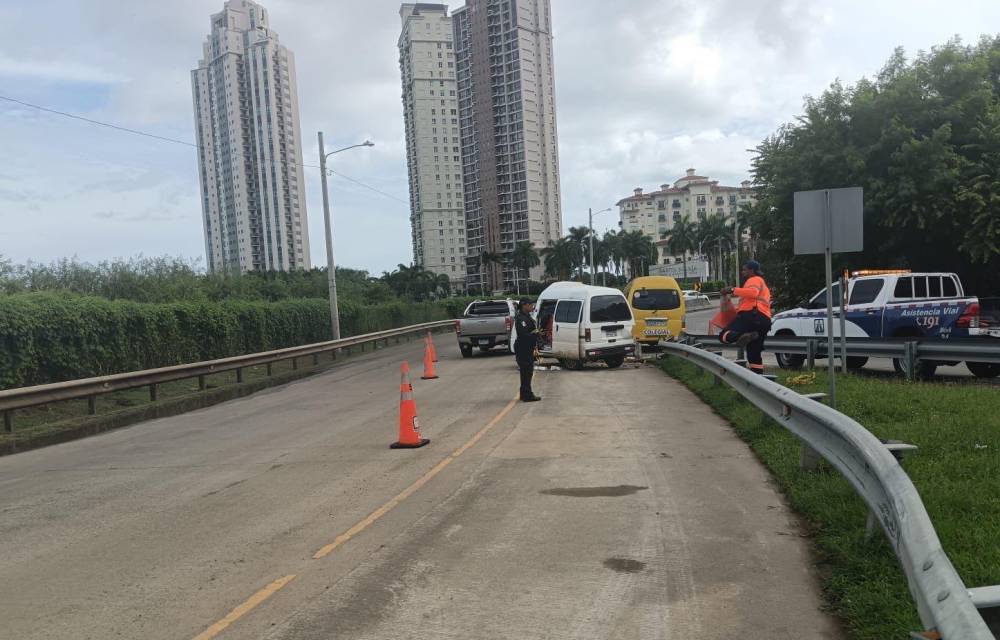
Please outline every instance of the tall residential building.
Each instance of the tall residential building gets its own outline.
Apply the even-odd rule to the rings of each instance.
[[[625,232],[638,230],[651,237],[660,250],[661,264],[671,264],[683,261],[683,256],[675,256],[667,248],[667,238],[675,223],[686,217],[695,224],[715,214],[729,221],[738,213],[741,206],[753,204],[756,200],[750,181],[743,181],[740,187],[724,186],[706,176],[696,175],[696,170],[692,168],[672,184],[663,184],[658,191],[643,193],[643,188],[636,188],[632,195],[617,202],[620,212],[620,228]],[[743,242],[749,239],[745,230]]]
[[[435,273],[448,275],[457,288],[465,286],[466,232],[463,208],[462,172],[452,20],[447,14],[447,5],[422,3],[401,5],[402,31],[398,41],[405,123],[411,211],[412,244],[415,264]]]
[[[211,272],[235,272],[304,269],[311,267],[310,261],[294,58],[291,52],[279,43],[277,33],[270,30],[266,9],[249,0],[227,0],[222,11],[211,16],[211,32],[203,46],[203,58],[192,72],[193,99],[197,137],[207,264]]]
[[[517,242],[530,241],[540,250],[562,234],[550,4],[549,0],[468,0],[466,6],[453,12],[466,223],[468,288],[510,289],[514,286],[515,271],[507,259]],[[483,253],[499,254],[503,262],[482,265]],[[531,277],[540,278],[542,270],[535,268]]]

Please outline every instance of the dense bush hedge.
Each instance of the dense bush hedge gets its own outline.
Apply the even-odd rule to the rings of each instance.
[[[269,302],[233,300],[218,302],[201,301],[155,304],[41,293],[0,297],[0,389],[47,383],[186,363],[330,340],[328,303],[325,299],[304,299]],[[340,307],[342,336],[349,336],[423,322],[457,317],[468,301],[453,298],[435,302],[414,303],[404,301],[364,306],[346,300]]]

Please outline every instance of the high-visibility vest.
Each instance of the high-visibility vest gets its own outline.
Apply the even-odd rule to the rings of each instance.
[[[772,318],[771,303],[771,296],[770,291],[764,280],[761,276],[754,275],[747,279],[743,286],[734,289],[733,294],[741,299],[737,311],[741,312],[757,310],[768,318]]]

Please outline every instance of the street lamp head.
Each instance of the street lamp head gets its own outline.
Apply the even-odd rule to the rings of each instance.
[[[371,147],[375,146],[373,142],[369,140],[365,140],[362,144],[362,145],[367,147]]]

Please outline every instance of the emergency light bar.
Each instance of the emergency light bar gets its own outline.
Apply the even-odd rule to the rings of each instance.
[[[851,277],[855,277],[879,275],[894,275],[907,274],[912,273],[910,269],[868,269],[864,270],[859,270],[851,272]]]

